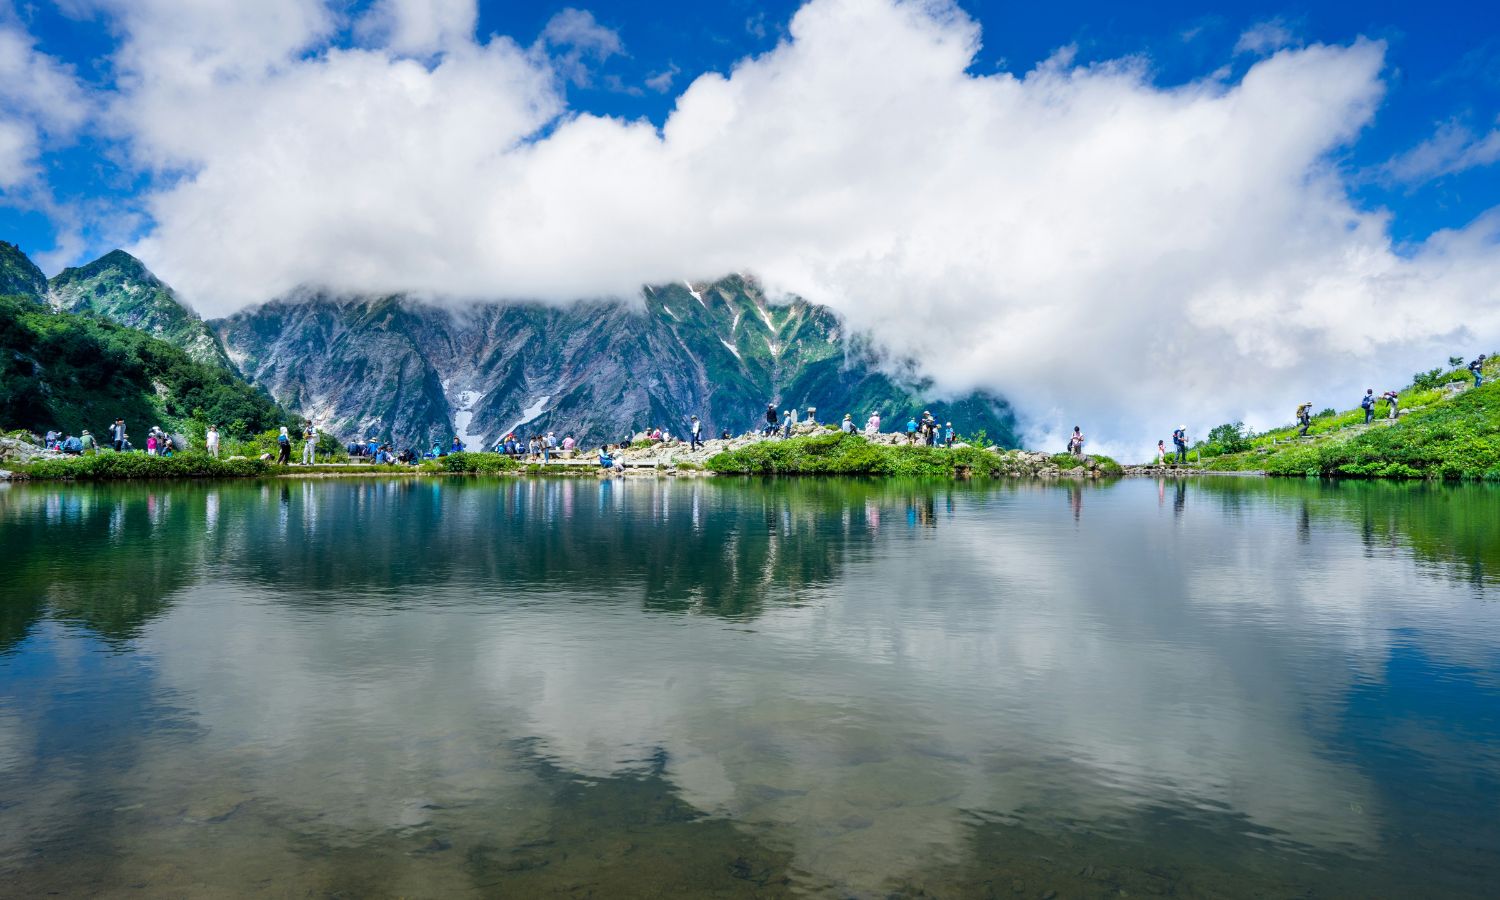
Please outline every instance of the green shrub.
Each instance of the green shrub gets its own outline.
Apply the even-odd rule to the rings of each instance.
[[[495,474],[519,469],[522,465],[511,458],[501,454],[480,452],[458,452],[441,457],[434,461],[434,468],[443,472],[465,474]]]
[[[258,477],[271,474],[276,467],[258,459],[217,459],[201,453],[185,453],[167,457],[156,457],[137,452],[127,453],[106,452],[94,455],[40,461],[21,468],[32,478],[42,479],[113,480],[125,479]]]
[[[949,448],[918,445],[896,445],[874,444],[857,434],[847,435],[837,431],[783,440],[761,441],[733,451],[722,452],[708,459],[704,465],[711,471],[728,474],[786,475],[842,475],[895,477],[997,477],[1005,471],[1007,463],[1004,457],[977,447]],[[1095,456],[1102,470],[1115,474],[1123,471],[1116,462],[1106,457]],[[1063,454],[1068,468],[1083,465],[1082,461]]]

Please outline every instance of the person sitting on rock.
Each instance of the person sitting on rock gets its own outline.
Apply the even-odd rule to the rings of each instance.
[[[846,434],[853,434],[856,428],[852,418],[852,413],[846,413],[840,426],[840,430]]]
[[[871,413],[864,427],[864,435],[871,437],[876,435],[880,432],[881,422],[880,411],[876,411]]]
[[[1068,442],[1068,450],[1072,455],[1082,457],[1082,450],[1085,440],[1083,435],[1079,426],[1075,426],[1073,433]]]

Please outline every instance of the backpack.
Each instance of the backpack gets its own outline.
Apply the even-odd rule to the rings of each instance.
[[[1360,406],[1364,409],[1369,409],[1373,407],[1374,403],[1374,399],[1372,395],[1366,394],[1361,401]]]
[[[68,437],[63,443],[63,451],[77,453],[82,451],[83,447],[82,442],[78,437]]]

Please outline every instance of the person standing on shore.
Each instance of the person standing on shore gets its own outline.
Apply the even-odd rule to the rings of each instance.
[[[1367,425],[1372,421],[1374,415],[1375,397],[1373,393],[1373,388],[1368,388],[1365,395],[1361,399],[1360,406],[1364,413],[1364,424]]]
[[[1166,454],[1165,442],[1159,439],[1157,449],[1156,464],[1159,466],[1164,465]]]
[[[1482,372],[1483,366],[1487,358],[1485,354],[1480,354],[1476,359],[1469,364],[1468,368],[1474,378],[1474,385],[1476,388],[1482,385],[1483,381]]]
[[[125,421],[121,418],[117,418],[110,429],[110,436],[115,452],[124,452],[124,448],[127,441]]]
[[[282,465],[290,465],[291,443],[287,426],[281,426],[279,432],[277,439],[278,449],[278,455],[277,464]]]
[[[1071,454],[1078,457],[1082,457],[1082,451],[1085,441],[1084,435],[1082,434],[1080,426],[1075,426],[1073,433],[1068,442],[1068,449]]]
[[[304,426],[303,434],[304,446],[302,456],[302,464],[307,465],[315,464],[316,459],[317,431],[313,423],[309,419]]]
[[[1186,426],[1182,425],[1173,431],[1172,436],[1176,452],[1176,460],[1178,464],[1185,464],[1187,460],[1187,449]]]
[[[944,440],[945,445],[950,449],[955,442],[957,437],[956,433],[951,422],[945,423]]]
[[[690,416],[690,451],[695,451],[703,446],[701,435],[702,423],[696,415]]]
[[[909,445],[914,445],[916,442],[918,424],[915,418],[908,419],[906,429]]]
[[[148,432],[148,436],[146,444],[147,452],[148,456],[157,456],[158,442],[155,432]]]
[[[777,429],[778,423],[778,414],[776,409],[774,403],[769,403],[765,415],[765,426],[763,432],[763,436],[768,437],[772,436]]]
[[[1311,411],[1312,401],[1307,401],[1297,407],[1296,414],[1296,419],[1300,426],[1298,433],[1299,436],[1306,436],[1311,422]]]
[[[209,425],[205,434],[205,447],[208,454],[215,458],[219,458],[220,438],[218,430],[215,425]]]

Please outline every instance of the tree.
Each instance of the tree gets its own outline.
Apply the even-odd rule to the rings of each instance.
[[[1208,436],[1208,443],[1210,451],[1220,454],[1243,452],[1251,448],[1250,437],[1243,422],[1235,422],[1222,424],[1211,429]]]

